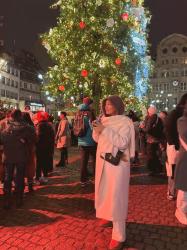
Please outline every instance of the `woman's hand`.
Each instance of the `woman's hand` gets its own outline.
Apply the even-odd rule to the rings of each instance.
[[[102,132],[105,127],[99,122],[95,120],[95,121],[92,122],[92,125],[95,132],[99,134]]]

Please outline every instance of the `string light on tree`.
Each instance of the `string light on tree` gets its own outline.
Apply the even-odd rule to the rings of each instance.
[[[56,27],[51,28],[49,33],[44,34],[42,38],[49,46],[48,54],[59,67],[50,67],[48,73],[49,79],[49,83],[45,89],[49,91],[51,95],[59,95],[58,83],[63,82],[66,89],[63,97],[65,102],[69,100],[73,95],[77,101],[80,95],[79,83],[83,84],[84,95],[88,95],[93,96],[96,103],[105,96],[111,94],[111,82],[112,88],[114,94],[119,95],[124,99],[131,94],[135,94],[136,82],[135,76],[138,68],[140,73],[141,71],[139,67],[142,63],[142,58],[146,56],[144,52],[143,56],[136,49],[147,51],[143,48],[145,40],[147,44],[147,38],[145,29],[149,20],[149,14],[144,7],[144,0],[114,0],[92,0],[80,1],[78,5],[76,1],[59,0],[55,5],[59,7],[59,17]],[[142,84],[138,79],[138,85]]]

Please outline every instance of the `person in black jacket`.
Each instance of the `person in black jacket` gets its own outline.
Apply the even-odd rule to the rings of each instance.
[[[48,113],[41,111],[37,114],[38,123],[36,127],[37,140],[36,147],[36,183],[39,184],[44,184],[48,182],[48,173],[52,167],[53,161],[54,149],[55,137],[55,133],[53,128],[49,122],[48,121]]]
[[[179,148],[179,137],[177,129],[177,121],[183,114],[185,105],[187,102],[187,93],[185,93],[181,98],[175,109],[170,112],[165,122],[165,133],[167,144],[167,158],[166,167],[168,179],[168,183],[167,198],[168,200],[172,200],[176,198],[176,190],[174,184],[174,175],[177,157],[178,152]]]
[[[145,120],[145,124],[142,128],[146,134],[146,138],[147,144],[146,148],[147,154],[147,167],[150,171],[150,175],[160,174],[162,167],[160,159],[160,144],[162,141],[164,136],[163,133],[163,125],[162,121],[158,116],[156,113],[157,111],[155,107],[152,106],[147,109],[148,114]]]
[[[10,208],[11,202],[11,194],[12,182],[14,175],[14,170],[16,169],[15,177],[14,182],[15,180],[16,202],[16,206],[19,207],[21,206],[23,201],[24,185],[24,181],[25,171],[29,157],[29,147],[33,142],[33,131],[31,127],[23,122],[22,118],[22,114],[20,110],[13,110],[10,116],[10,119],[8,123],[7,127],[1,134],[0,138],[0,142],[3,146],[4,152],[4,165],[5,169],[4,188],[4,208]]]

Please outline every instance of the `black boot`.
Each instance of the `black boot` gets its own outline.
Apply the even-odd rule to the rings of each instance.
[[[32,193],[34,191],[33,187],[33,183],[29,183],[28,186],[29,193]]]
[[[22,194],[18,193],[16,195],[16,207],[18,208],[22,207],[23,203],[23,194],[21,193]]]
[[[8,194],[4,194],[4,201],[3,208],[7,210],[11,208],[11,196]]]

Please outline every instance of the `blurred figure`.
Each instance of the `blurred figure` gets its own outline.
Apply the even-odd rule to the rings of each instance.
[[[167,142],[167,158],[166,167],[168,179],[168,183],[167,198],[169,200],[174,200],[176,197],[176,191],[174,183],[174,175],[176,166],[176,162],[179,148],[179,137],[177,129],[177,120],[183,115],[184,109],[185,104],[187,100],[187,93],[181,97],[181,98],[175,109],[170,112],[166,119],[165,126],[165,134]]]
[[[101,122],[95,121],[93,123],[93,138],[98,143],[96,164],[95,187],[95,199],[96,217],[113,222],[112,238],[108,249],[122,249],[123,244],[126,239],[126,223],[128,208],[128,198],[130,174],[130,158],[134,157],[135,145],[135,140],[134,127],[132,121],[124,115],[124,105],[120,97],[116,96],[110,96],[103,101],[103,117],[101,118]],[[116,166],[109,160],[114,158],[116,158],[120,151],[120,156]],[[107,158],[105,157],[111,155]]]
[[[29,157],[29,152],[28,148],[31,143],[32,145],[32,135],[29,126],[24,123],[22,118],[22,114],[20,110],[13,110],[11,115],[7,129],[1,133],[0,143],[4,146],[4,165],[5,169],[4,190],[4,208],[6,209],[10,208],[11,204],[11,196],[12,182],[14,175],[14,171],[16,168],[15,176],[15,180],[16,202],[16,206],[19,207],[21,206],[23,202],[24,184],[24,180],[25,172]]]
[[[166,111],[161,111],[159,114],[159,116],[161,119],[163,123],[164,125],[168,114]]]
[[[8,121],[9,121],[12,110],[8,110],[6,111],[1,115],[0,126],[0,132],[1,132],[7,129],[8,125]],[[2,181],[3,183],[4,179],[4,173],[3,158],[3,147],[4,146],[0,145],[0,181]]]
[[[134,111],[130,110],[127,116],[132,120],[134,126],[135,132],[135,155],[134,159],[132,163],[134,164],[138,164],[139,163],[139,159],[140,143],[140,131],[139,127],[140,123],[139,124],[139,119],[135,113]]]
[[[36,147],[36,134],[34,124],[31,119],[29,113],[25,112],[22,113],[23,121],[28,125],[29,125],[31,131],[32,137],[32,143],[28,145],[29,155],[28,163],[27,164],[25,176],[27,177],[28,187],[29,192],[33,192],[33,180],[35,175],[36,167],[36,151],[35,153]]]
[[[91,106],[93,102],[92,98],[86,97],[83,100],[83,105],[82,103],[79,107],[79,114],[83,114],[83,119],[84,123],[85,133],[83,136],[78,136],[78,146],[80,146],[81,162],[81,174],[80,178],[81,186],[85,187],[89,182],[88,161],[90,156],[92,157],[92,163],[93,175],[95,175],[95,171],[96,151],[96,144],[92,137],[92,126],[91,124],[94,119],[95,121],[95,115],[93,111]]]
[[[24,109],[24,113],[25,112],[29,113],[31,120],[33,118],[33,114],[29,105],[26,105]]]
[[[175,215],[181,224],[187,225],[187,166],[186,168],[187,162],[187,102],[186,102],[184,111],[183,116],[178,119],[177,122],[177,132],[178,130],[180,144],[179,153],[177,156],[176,164],[175,179],[175,186],[177,190],[178,188],[177,199],[177,208],[175,214]]]
[[[162,167],[160,159],[161,156],[160,151],[160,143],[163,139],[163,129],[164,129],[163,125],[162,120],[158,117],[156,107],[152,106],[150,106],[147,111],[148,114],[145,120],[145,125],[144,123],[141,127],[146,134],[147,146],[146,145],[147,155],[147,167],[150,171],[150,175],[155,175],[160,173],[162,169]]]
[[[43,111],[41,111],[37,113],[37,118],[38,122],[36,126],[37,143],[36,144],[36,184],[44,184],[48,182],[48,172],[51,168],[53,163],[52,158],[53,160],[54,150],[54,144],[55,138],[54,131],[51,125],[49,124],[48,119],[48,113]]]

